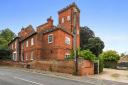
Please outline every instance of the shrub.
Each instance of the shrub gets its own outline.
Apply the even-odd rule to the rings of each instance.
[[[6,49],[0,49],[0,60],[8,60],[9,59],[10,61],[11,57],[11,53],[10,50]]]
[[[102,59],[103,59],[104,65],[104,67],[109,68],[116,68],[117,64],[117,62],[120,58],[119,54],[115,51],[111,50],[108,51],[104,52],[100,55],[101,60]]]
[[[86,60],[94,61],[96,58],[96,57],[91,51],[87,50],[82,50],[81,52],[80,50],[79,56],[85,59]]]

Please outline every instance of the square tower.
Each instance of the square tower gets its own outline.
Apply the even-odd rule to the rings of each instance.
[[[80,10],[75,3],[73,3],[71,4],[66,7],[62,9],[58,12],[59,26],[63,27],[64,29],[70,33],[73,33],[74,32],[74,28],[76,28],[77,40],[77,48],[80,47],[80,32],[79,34],[80,30]]]

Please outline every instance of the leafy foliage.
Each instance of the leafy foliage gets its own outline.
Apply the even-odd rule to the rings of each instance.
[[[111,50],[104,52],[100,55],[101,59],[102,57],[104,61],[116,61],[117,62],[120,58],[119,54],[115,51]]]
[[[88,50],[92,51],[92,53],[96,55],[98,57],[101,52],[102,54],[102,51],[104,47],[104,43],[99,37],[95,37],[95,35],[93,31],[88,27],[84,26],[86,27],[81,27],[80,32],[80,43],[81,49],[85,50],[90,49]]]
[[[109,68],[116,68],[117,64],[117,62],[120,58],[119,54],[115,51],[111,50],[104,52],[100,55],[100,58],[102,58],[104,62],[104,67]]]
[[[93,38],[89,38],[87,47],[90,51],[94,52],[92,53],[95,54],[98,58],[99,54],[101,54],[104,47],[104,43],[99,37],[95,37]]]
[[[82,50],[81,52],[80,50],[80,55],[78,56],[82,57],[86,60],[94,61],[96,58],[96,57],[91,51],[87,50]]]
[[[8,49],[0,49],[0,59],[4,60],[9,59],[11,59],[11,51]]]
[[[86,60],[94,61],[96,58],[96,57],[91,51],[87,50],[83,50],[77,49],[78,55],[80,57]],[[70,55],[71,56],[66,59],[74,59],[74,51],[72,50]]]
[[[95,37],[95,34],[94,33],[89,27],[85,26],[83,27],[81,27],[80,30],[80,46],[82,49],[86,48],[88,43],[88,39],[91,38]]]
[[[8,48],[8,43],[14,38],[15,38],[16,35],[9,29],[7,28],[8,29],[0,30],[0,59],[10,59],[11,58],[10,55],[11,52]]]
[[[10,29],[6,28],[8,29],[1,30],[0,33],[0,47],[3,48],[7,48],[8,44],[11,40],[14,40],[12,39],[16,37],[15,33],[13,33]]]

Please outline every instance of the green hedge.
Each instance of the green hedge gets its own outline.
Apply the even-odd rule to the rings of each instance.
[[[10,50],[6,49],[0,49],[0,60],[10,60],[11,58],[11,54]]]
[[[117,62],[115,61],[104,61],[104,67],[106,68],[110,68],[115,69],[117,66]]]

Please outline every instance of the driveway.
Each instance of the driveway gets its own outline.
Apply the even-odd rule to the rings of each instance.
[[[128,83],[128,70],[122,70],[110,69],[104,68],[104,71],[99,75],[90,76],[93,78],[100,79],[110,80],[119,82],[123,82]]]

